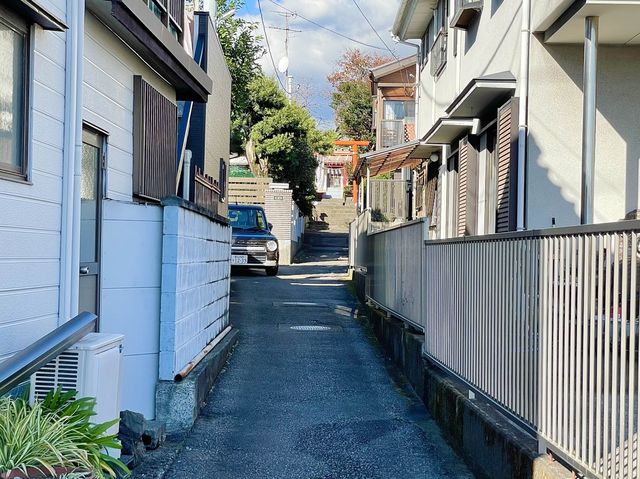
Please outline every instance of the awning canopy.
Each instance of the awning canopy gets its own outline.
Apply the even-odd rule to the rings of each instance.
[[[47,10],[33,0],[3,0],[6,5],[33,22],[36,23],[46,30],[63,31],[67,29],[67,27],[63,20]]]
[[[516,80],[511,72],[503,72],[472,79],[450,106],[445,110],[449,117],[480,117],[486,111],[492,108],[497,108],[511,97],[515,93],[516,85]]]
[[[583,44],[585,35],[585,18],[589,16],[599,17],[599,35],[598,42],[602,44],[625,45],[640,45],[640,23],[638,19],[640,15],[640,2],[625,0],[579,0],[574,2],[567,2],[568,6],[564,12],[555,10],[549,12],[548,16],[542,19],[539,25],[533,25],[536,29],[545,31],[544,38],[545,43],[562,44]]]
[[[449,144],[457,138],[467,133],[476,134],[480,131],[480,120],[477,118],[440,118],[423,138],[424,142],[431,144]]]
[[[354,176],[360,176],[365,174],[365,168],[369,167],[371,176],[375,176],[394,171],[398,169],[407,167],[410,168],[416,166],[435,152],[440,151],[442,145],[428,144],[418,141],[413,141],[384,149],[361,155],[358,169],[354,172]]]

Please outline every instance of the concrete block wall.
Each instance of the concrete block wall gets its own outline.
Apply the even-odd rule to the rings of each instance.
[[[170,380],[229,324],[229,295],[231,227],[184,205],[166,205],[164,209],[162,273],[160,328],[160,358],[159,371],[161,380]]]

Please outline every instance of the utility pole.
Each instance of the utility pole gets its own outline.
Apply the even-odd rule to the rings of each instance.
[[[287,59],[289,59],[289,40],[290,32],[298,33],[302,32],[299,30],[295,30],[290,28],[289,23],[289,19],[295,17],[296,15],[289,12],[274,12],[277,14],[285,18],[285,27],[268,27],[275,30],[280,30],[285,31],[285,54]],[[289,62],[287,62],[287,67],[285,71],[286,81],[286,95],[290,103],[292,101],[292,97],[293,77],[289,73]]]

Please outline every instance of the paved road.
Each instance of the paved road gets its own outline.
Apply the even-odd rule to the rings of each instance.
[[[346,260],[319,241],[314,241],[315,248],[303,256],[304,263],[282,268],[280,276],[271,278],[258,271],[234,276],[232,283],[232,321],[241,331],[239,344],[180,453],[165,477],[173,479],[230,478],[374,479],[379,478],[469,478],[473,477],[445,443],[419,400],[394,380],[380,351],[354,314],[357,306],[345,281]],[[338,245],[334,237],[327,244]]]

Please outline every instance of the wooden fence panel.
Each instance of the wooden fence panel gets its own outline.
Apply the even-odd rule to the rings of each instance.
[[[229,190],[228,195],[230,204],[238,204],[261,205],[265,205],[265,195],[272,182],[272,178],[255,178],[233,177],[229,179]]]

